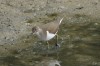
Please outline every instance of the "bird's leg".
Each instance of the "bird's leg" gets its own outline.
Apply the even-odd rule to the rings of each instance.
[[[58,33],[56,36],[56,44],[58,44]]]
[[[46,42],[48,45],[48,50],[49,48],[49,42],[48,41]]]
[[[56,36],[56,47],[60,47],[60,45],[58,43],[58,33]]]

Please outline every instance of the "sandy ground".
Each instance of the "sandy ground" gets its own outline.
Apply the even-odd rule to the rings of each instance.
[[[68,20],[70,21],[68,22],[71,22],[71,18],[75,15],[79,15],[78,14],[89,16],[94,19],[94,18],[99,19],[100,17],[100,0],[0,0],[0,50],[3,50],[0,52],[1,56],[4,52],[5,55],[6,51],[9,55],[9,50],[10,52],[13,48],[13,50],[17,48],[17,49],[22,48],[22,49],[32,45],[28,44],[22,44],[19,43],[21,42],[25,42],[26,40],[26,43],[27,43],[27,40],[31,41],[32,39],[34,43],[34,38],[32,38],[28,39],[28,37],[26,36],[30,35],[31,31],[31,29],[35,24],[40,23],[45,23],[51,21],[56,17],[64,17],[64,19],[65,23],[69,21],[65,21]]]

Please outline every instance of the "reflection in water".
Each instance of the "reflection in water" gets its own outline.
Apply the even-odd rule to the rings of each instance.
[[[42,48],[39,48],[38,50],[37,47],[35,47],[35,46],[37,46],[37,44],[34,46],[34,48],[33,48],[33,52],[36,52],[37,55],[41,55],[42,56],[41,58],[44,58],[40,61],[38,63],[36,63],[36,66],[62,66],[60,65],[60,61],[59,61],[59,50],[60,48],[57,49],[54,45],[50,47],[48,51],[48,47],[45,46],[43,45],[42,46],[40,45]],[[44,51],[45,48],[45,51]],[[38,46],[39,47],[39,46]],[[37,50],[36,49],[37,49]]]
[[[35,65],[38,66],[61,66],[59,61],[54,59],[50,59],[49,57],[47,58],[45,58],[37,64]]]

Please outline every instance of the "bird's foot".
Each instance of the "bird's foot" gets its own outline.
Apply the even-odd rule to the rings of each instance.
[[[60,47],[60,44],[56,44],[55,47],[58,48]]]

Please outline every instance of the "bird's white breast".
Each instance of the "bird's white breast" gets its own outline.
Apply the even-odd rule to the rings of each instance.
[[[47,32],[47,36],[46,40],[49,40],[53,38],[56,34],[50,33],[48,32],[50,31],[45,31]]]

